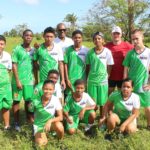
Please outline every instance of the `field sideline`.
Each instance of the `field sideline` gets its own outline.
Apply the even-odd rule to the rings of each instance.
[[[144,111],[141,107],[141,112],[140,116],[138,120],[138,125],[140,126],[140,130],[136,133],[122,139],[115,139],[111,142],[104,139],[105,132],[103,133],[97,129],[98,134],[96,138],[91,139],[85,136],[82,130],[78,130],[76,135],[70,136],[66,134],[63,140],[59,141],[54,137],[53,138],[50,134],[48,137],[49,141],[47,147],[44,149],[49,150],[100,150],[150,150],[150,132],[146,128],[146,120],[144,115]],[[28,150],[37,149],[34,147],[33,140],[31,126],[25,122],[24,110],[23,107],[22,108],[20,112],[21,124],[22,131],[20,132],[22,133],[18,133],[12,130],[10,131],[12,132],[4,132],[2,123],[0,122],[0,150]],[[13,48],[14,47],[21,42],[21,38],[7,38],[7,43],[6,50],[11,53],[11,52]],[[94,45],[90,42],[83,42],[84,45],[90,48]],[[11,125],[13,122],[13,118],[11,115]],[[42,40],[39,40],[38,43],[42,43]],[[36,41],[35,37],[32,43]],[[22,101],[21,106],[24,106]],[[96,125],[97,123],[97,119],[95,123]],[[0,120],[1,121],[1,117]]]

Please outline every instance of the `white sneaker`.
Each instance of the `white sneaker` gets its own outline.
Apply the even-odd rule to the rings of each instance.
[[[94,125],[92,124],[88,124],[86,125],[84,130],[87,131]]]

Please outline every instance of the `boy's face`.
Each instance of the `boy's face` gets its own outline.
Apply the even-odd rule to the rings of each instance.
[[[55,35],[52,33],[47,33],[43,35],[43,37],[46,43],[52,43],[54,41]]]
[[[140,47],[143,46],[143,42],[144,38],[142,34],[143,33],[137,32],[136,33],[131,35],[132,43],[136,49],[136,47]]]
[[[84,84],[80,84],[75,87],[76,91],[76,92],[78,95],[82,95],[85,90],[85,88]]]
[[[24,43],[30,44],[32,41],[33,37],[33,33],[29,31],[28,31],[23,35],[22,39],[23,37]]]
[[[75,45],[80,45],[82,42],[82,35],[81,34],[77,34],[73,36],[72,39],[73,40]]]
[[[103,44],[104,40],[101,36],[97,35],[95,36],[93,41],[96,46],[104,45]]]
[[[5,41],[1,40],[0,41],[0,54],[4,49],[6,44]]]
[[[54,83],[55,85],[57,83],[58,79],[58,75],[54,73],[52,73],[48,76],[48,80],[52,80]]]
[[[50,98],[54,92],[54,86],[51,84],[48,83],[44,85],[42,89],[43,89],[43,94],[45,98]]]
[[[123,95],[124,96],[130,96],[132,92],[133,88],[132,85],[133,84],[129,81],[125,82],[122,84],[121,90]]]
[[[115,33],[112,33],[112,39],[114,42],[118,42],[121,41],[122,34],[117,32],[113,32]]]

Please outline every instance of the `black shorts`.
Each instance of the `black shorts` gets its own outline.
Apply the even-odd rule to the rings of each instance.
[[[122,84],[122,80],[114,81],[116,80],[108,80],[109,85],[110,89],[112,87],[113,88],[117,86],[117,88],[121,88]]]

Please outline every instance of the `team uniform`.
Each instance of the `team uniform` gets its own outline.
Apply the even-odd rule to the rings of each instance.
[[[43,83],[45,82],[42,82],[37,85],[36,86],[34,90],[32,99],[35,99],[42,96],[43,94],[43,89],[42,91]],[[63,98],[62,97],[61,87],[59,83],[56,83],[55,86],[54,94],[53,95],[57,97],[59,99]]]
[[[102,52],[100,54],[96,54],[94,48],[89,51],[86,58],[86,64],[89,65],[90,65],[90,69],[87,81],[87,89],[90,96],[95,100],[97,105],[102,106],[105,104],[108,96],[108,78],[107,69],[107,65],[113,65],[114,63],[112,55],[109,49],[108,49],[104,47]]]
[[[110,42],[105,45],[105,47],[107,47],[112,53],[112,54],[114,61],[114,66],[113,64],[112,68],[109,78],[109,87],[113,87],[117,86],[117,87],[121,88],[123,78],[123,74],[124,68],[122,65],[122,63],[128,51],[132,49],[133,47],[134,46],[130,44],[130,43],[122,41],[119,45],[114,45],[113,42]]]
[[[28,53],[22,46],[23,45],[18,45],[14,50],[13,48],[12,57],[12,62],[17,64],[17,68],[18,74],[19,79],[23,87],[23,89],[22,90],[18,90],[16,83],[16,80],[14,75],[13,73],[12,80],[12,84],[13,100],[16,101],[21,101],[22,97],[23,97],[25,101],[30,101],[33,93],[33,86],[34,82],[33,73],[33,57],[34,51],[33,47]]]
[[[12,63],[10,54],[4,51],[2,53],[2,57],[0,57],[0,110],[4,108],[6,109],[10,109],[12,105],[12,91],[11,86],[10,79],[9,75],[8,70],[11,70],[12,68]]]
[[[55,117],[56,111],[62,110],[62,107],[58,98],[53,95],[52,95],[51,99],[50,99],[48,104],[45,106],[43,106],[41,98],[34,99],[31,104],[30,103],[29,110],[30,112],[34,112],[34,126],[33,124],[34,130],[34,135],[38,132],[42,132],[44,131],[44,127],[46,123],[49,119],[51,119]]]
[[[149,107],[150,105],[150,91],[145,91],[143,88],[143,86],[148,84],[149,71],[150,61],[150,49],[145,47],[144,51],[141,53],[140,54],[136,53],[135,49],[134,49],[129,52],[128,53],[123,63],[124,66],[129,68],[128,75],[128,76],[134,83],[134,92],[138,94],[140,97],[141,102],[141,106],[145,107]]]
[[[69,113],[69,117],[70,115],[73,119],[73,123],[71,124],[70,125],[67,121],[66,124],[66,130],[70,130],[68,129],[73,128],[77,129],[78,128],[79,120],[79,114],[81,110],[87,106],[91,106],[96,104],[95,103],[92,99],[88,94],[84,92],[82,98],[79,102],[76,102],[72,96],[73,95],[69,95],[67,98],[66,104],[63,109],[64,112],[68,112]],[[90,113],[94,111],[95,110],[87,110],[84,115],[84,118],[80,121],[87,124],[88,124],[88,120]]]
[[[116,91],[114,92],[110,95],[108,99],[109,99],[109,101],[113,103],[114,107],[113,112],[118,115],[119,119],[120,119],[120,123],[122,123],[132,115],[132,111],[135,107],[135,109],[139,109],[140,107],[140,99],[138,95],[134,93],[131,93],[130,98],[129,96],[128,100],[123,100],[122,94],[121,91]],[[136,119],[135,118],[134,123],[136,123]]]
[[[62,49],[64,54],[66,48],[74,44],[73,43],[73,42],[71,38],[66,37],[64,38],[66,39],[62,40],[58,37],[56,37],[54,41],[54,42],[60,46]]]
[[[39,62],[39,66],[40,82],[46,81],[44,80],[47,79],[47,75],[49,71],[50,70],[54,69],[58,70],[59,65],[59,61],[63,61],[63,53],[61,47],[54,43],[53,42],[54,46],[53,44],[53,49],[49,51],[47,49],[44,44],[41,44],[39,48],[36,51],[34,55],[34,60]]]
[[[77,79],[81,79],[85,80],[86,78],[85,69],[86,71],[86,66],[85,62],[86,56],[88,52],[88,49],[86,47],[82,46],[79,51],[75,51],[74,46],[73,48],[73,44],[72,46],[68,47],[65,52],[64,57],[64,63],[67,64],[68,68],[68,77],[72,85],[74,91],[74,89],[75,89],[73,85],[74,85],[74,84]],[[66,94],[70,94],[70,90],[68,89],[66,89]]]

